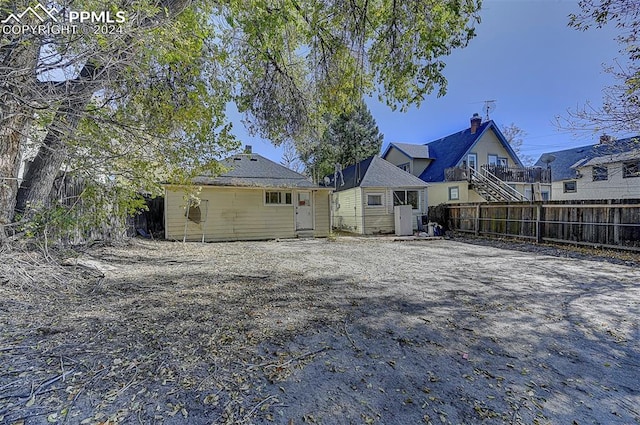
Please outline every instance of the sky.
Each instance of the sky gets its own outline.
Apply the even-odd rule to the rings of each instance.
[[[495,100],[495,108],[489,116],[502,128],[512,123],[525,131],[521,153],[536,160],[542,153],[596,143],[600,135],[586,132],[577,133],[557,128],[555,116],[566,116],[569,109],[575,109],[588,102],[595,106],[601,105],[603,88],[613,83],[612,77],[604,72],[604,67],[620,57],[614,26],[580,32],[567,26],[569,13],[578,12],[577,1],[563,0],[484,0],[481,12],[481,23],[476,26],[477,35],[466,48],[456,50],[444,60],[447,65],[443,73],[449,82],[446,96],[438,98],[434,95],[425,99],[419,108],[414,107],[404,113],[393,110],[373,97],[366,101],[384,138],[382,151],[391,142],[423,144],[468,128],[470,117],[476,112],[484,116],[483,107],[485,100]],[[249,136],[237,117],[234,123],[234,132],[243,144],[252,145],[254,152],[280,163],[283,149],[274,147],[269,141]]]

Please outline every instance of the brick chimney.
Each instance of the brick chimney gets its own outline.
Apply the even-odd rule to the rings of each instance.
[[[482,119],[478,113],[474,113],[470,121],[471,125],[470,130],[471,134],[475,134],[479,128],[482,122]]]
[[[608,144],[613,142],[614,140],[615,139],[611,136],[606,134],[602,134],[599,139],[599,144]]]
[[[245,145],[244,152],[246,154],[252,154],[252,145]]]

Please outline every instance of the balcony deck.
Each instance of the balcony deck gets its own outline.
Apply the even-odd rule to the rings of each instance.
[[[483,165],[482,168],[488,171],[499,179],[507,183],[551,183],[551,169],[547,169],[538,167],[508,167],[496,165]],[[445,181],[469,181],[471,176],[466,167],[452,167],[445,169]]]

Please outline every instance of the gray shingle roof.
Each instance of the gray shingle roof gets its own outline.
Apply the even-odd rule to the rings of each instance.
[[[402,143],[392,142],[389,146],[385,152],[382,156],[384,157],[390,148],[394,147],[399,150],[406,155],[413,159],[430,159],[428,146],[424,145],[419,145],[406,143]]]
[[[212,177],[205,175],[196,177],[193,181],[194,184],[222,186],[263,187],[302,188],[320,188],[303,175],[298,173],[257,154],[238,154],[225,159],[220,163],[229,170],[220,175]]]
[[[552,181],[568,180],[576,178],[576,168],[589,164],[594,165],[589,162],[595,158],[600,158],[615,155],[617,155],[637,149],[640,145],[639,139],[636,137],[617,140],[603,144],[597,144],[584,146],[558,151],[550,152],[542,154],[535,165],[546,168],[547,164],[541,160],[545,157],[553,156],[554,159],[548,164],[551,169]]]
[[[376,155],[368,158],[354,165],[348,167],[343,170],[344,186],[340,185],[341,181],[339,177],[336,191],[341,191],[356,187],[405,188],[403,187],[416,188],[423,188],[428,186],[425,182]],[[333,188],[335,184],[334,174],[327,176],[330,182],[329,186]]]

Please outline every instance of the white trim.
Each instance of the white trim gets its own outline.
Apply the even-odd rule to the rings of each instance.
[[[472,169],[478,170],[478,157],[477,153],[468,153],[466,157],[467,165],[470,168],[474,168]],[[469,161],[470,156],[471,157],[474,157],[474,167],[471,167],[471,161]]]
[[[268,207],[292,207],[294,199],[294,190],[274,190],[264,189],[262,198],[263,200],[263,206]],[[284,194],[285,203],[267,203],[266,198],[266,192],[273,192],[280,193],[282,198],[282,194]],[[287,193],[291,195],[291,203],[286,203],[286,195]]]
[[[460,186],[448,186],[448,200],[452,201],[453,200],[460,200]],[[454,199],[451,195],[451,191],[452,189],[456,189],[457,191],[457,197],[455,198]]]
[[[385,206],[385,196],[383,192],[372,192],[370,193],[366,193],[366,201],[364,205],[369,208],[384,208]],[[369,204],[369,196],[380,196],[380,204]]]

